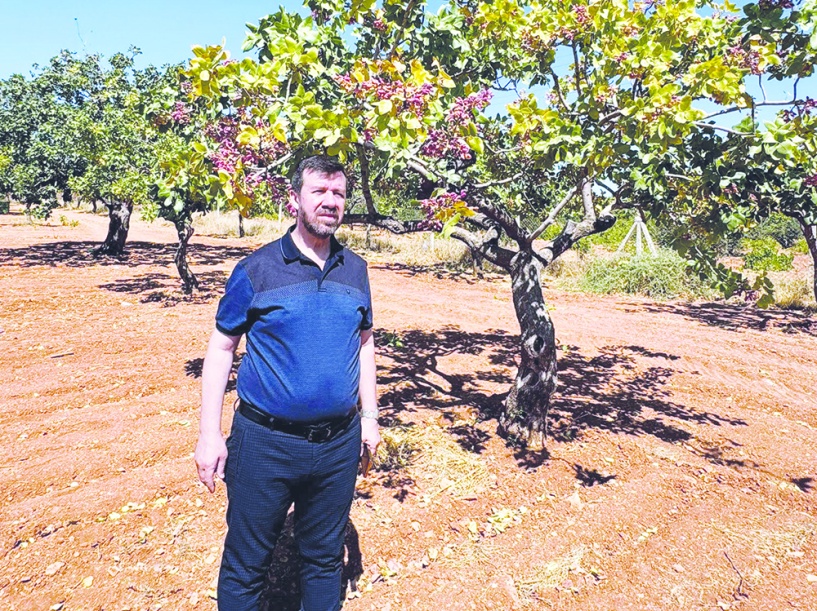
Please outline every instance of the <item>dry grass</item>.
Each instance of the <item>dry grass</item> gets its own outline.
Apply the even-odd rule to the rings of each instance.
[[[194,219],[193,223],[196,234],[219,237],[239,237],[239,220],[237,211],[224,212],[226,213],[213,212],[203,215],[197,215]],[[267,241],[276,240],[292,223],[292,219],[285,218],[280,222],[264,218],[245,218],[243,222],[245,236],[258,238]]]
[[[408,426],[397,426],[381,430],[383,442],[377,456],[377,468],[381,470],[394,470],[407,469],[412,477],[421,482],[424,490],[423,498],[428,502],[443,493],[459,498],[477,494],[485,489],[490,477],[489,471],[482,460],[476,455],[462,448],[447,430],[435,425],[422,427]]]
[[[477,494],[485,489],[489,479],[489,472],[483,461],[476,455],[462,448],[448,431],[439,426],[416,427],[410,431],[410,437],[419,450],[413,465],[416,477],[427,481],[425,488],[429,491],[425,496],[430,500],[445,492],[454,497],[462,497]]]
[[[542,597],[545,591],[562,585],[567,578],[570,572],[578,572],[582,570],[581,561],[586,551],[583,546],[575,546],[567,554],[549,561],[539,567],[527,576],[515,579],[515,584],[521,600],[525,602],[527,606],[535,605]]]
[[[814,296],[812,287],[807,274],[812,273],[809,269],[806,274],[796,274],[792,273],[782,274],[773,279],[774,285],[775,305],[785,309],[792,309],[817,310],[817,303]]]

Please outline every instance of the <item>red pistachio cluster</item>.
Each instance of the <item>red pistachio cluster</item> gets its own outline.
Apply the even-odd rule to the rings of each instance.
[[[174,108],[170,115],[172,121],[180,125],[186,125],[190,123],[190,118],[189,109],[185,103],[181,101],[177,101],[174,106]]]
[[[343,90],[359,99],[391,100],[394,106],[400,111],[407,110],[420,119],[426,111],[430,96],[437,90],[433,84],[427,83],[419,86],[399,81],[394,81],[381,77],[374,77],[368,80],[360,82],[354,82],[348,74],[335,76],[335,81]]]
[[[250,119],[243,121],[236,117],[225,117],[205,128],[205,135],[214,142],[215,147],[207,156],[217,170],[225,172],[231,176],[235,175],[239,169],[243,169],[243,184],[233,184],[234,189],[238,186],[247,196],[251,196],[258,187],[265,183],[277,197],[286,193],[286,184],[283,178],[266,173],[263,169],[285,154],[288,150],[288,146],[269,135],[269,123],[261,119]],[[238,143],[238,136],[247,125],[252,125],[258,132],[261,137],[261,143],[258,148]]]
[[[474,118],[474,112],[482,110],[488,106],[492,98],[492,91],[485,89],[467,96],[455,99],[446,117],[446,129],[432,129],[422,147],[421,152],[425,156],[436,159],[440,159],[448,156],[460,159],[468,159],[471,155],[471,150],[464,138],[458,135],[458,129],[472,122]]]
[[[727,60],[730,64],[735,65],[743,69],[748,70],[755,75],[762,74],[759,65],[759,61],[760,57],[758,52],[754,51],[747,51],[737,45],[729,48],[727,52]]]
[[[439,224],[439,213],[445,210],[451,209],[456,203],[464,200],[466,196],[466,191],[461,191],[457,193],[444,193],[435,197],[430,198],[419,201],[419,205],[425,214],[429,224],[434,223]],[[429,228],[437,228],[430,225]]]
[[[781,114],[784,121],[788,123],[798,117],[810,117],[813,110],[817,110],[817,100],[807,97],[805,100],[797,101],[793,110],[784,110]]]

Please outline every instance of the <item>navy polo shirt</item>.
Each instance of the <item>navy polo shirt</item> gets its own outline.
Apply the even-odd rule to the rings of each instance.
[[[277,417],[293,421],[308,422],[344,416],[358,403],[360,366],[359,361],[361,331],[372,328],[372,308],[366,262],[331,238],[330,254],[323,270],[299,251],[291,236],[292,227],[282,238],[266,245],[238,263],[228,281],[216,315],[216,327],[221,333],[231,336],[247,335],[246,350],[238,372],[237,393],[243,400]]]

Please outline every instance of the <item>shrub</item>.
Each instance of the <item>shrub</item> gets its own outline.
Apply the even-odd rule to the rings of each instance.
[[[789,248],[790,252],[796,254],[809,254],[808,245],[805,238],[801,237]]]
[[[578,283],[580,290],[594,293],[609,294],[633,294],[646,296],[658,299],[668,299],[680,297],[700,297],[709,296],[712,292],[697,278],[687,273],[688,267],[685,261],[674,251],[660,249],[656,255],[644,254],[637,256],[623,254],[607,258],[595,258],[589,261],[585,270]]]
[[[0,198],[0,214],[9,214],[10,205],[10,201],[9,200],[4,198]]]
[[[776,271],[786,271],[792,268],[793,255],[788,255],[784,253],[780,252],[780,247],[775,239],[768,237],[758,239],[745,239],[741,243],[745,253],[744,258],[745,266],[750,269],[761,272]]]
[[[791,248],[802,236],[802,231],[798,222],[794,219],[779,213],[774,213],[760,223],[746,234],[746,237],[751,240],[760,240],[765,238],[769,238],[773,239],[784,248]]]

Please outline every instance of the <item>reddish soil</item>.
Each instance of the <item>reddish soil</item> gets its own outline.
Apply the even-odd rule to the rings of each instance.
[[[379,471],[361,484],[352,511],[346,571],[353,581],[344,609],[595,609],[817,609],[817,412],[817,322],[802,315],[719,304],[690,304],[548,292],[560,342],[560,386],[551,411],[548,450],[525,453],[497,437],[495,415],[514,373],[516,324],[507,281],[422,273],[374,261],[371,272],[380,345],[379,363],[384,420],[397,432],[412,431],[416,451],[408,466]],[[50,224],[32,226],[19,214],[0,216],[0,463],[2,473],[0,609],[126,610],[216,608],[211,598],[224,531],[225,493],[221,485],[212,496],[198,483],[193,464],[201,364],[221,287],[235,262],[257,245],[248,240],[194,239],[191,261],[205,289],[192,299],[181,298],[172,262],[173,232],[135,221],[126,260],[94,261],[87,253],[105,234],[105,218],[59,210]],[[297,609],[292,541],[282,541],[267,595],[269,609]]]

